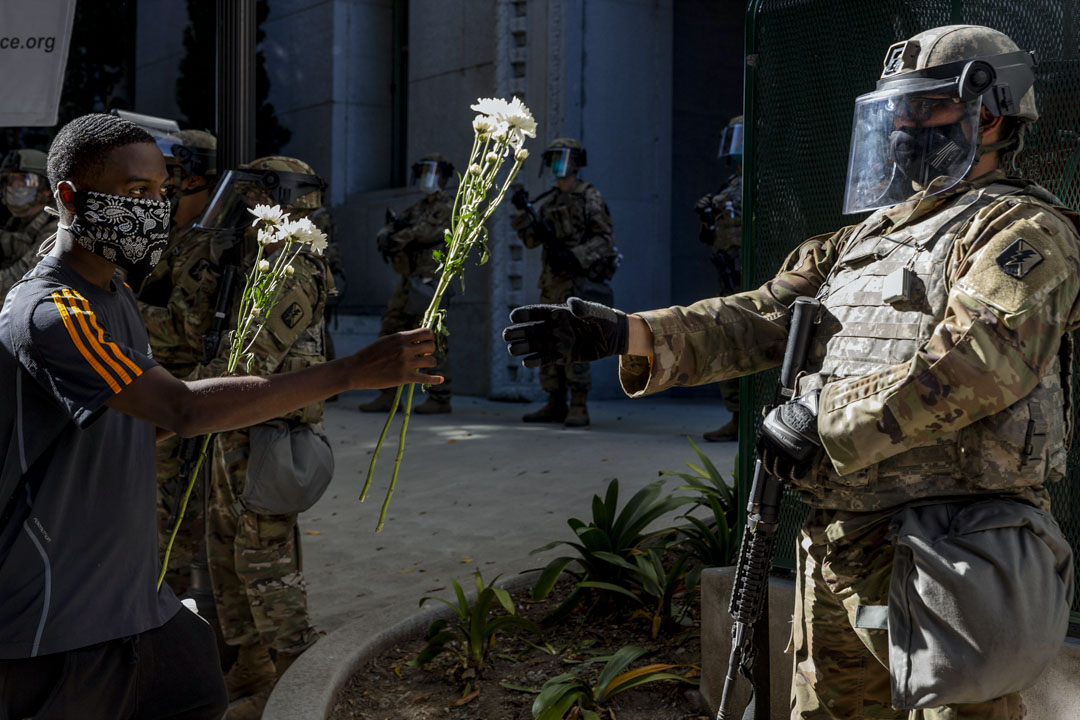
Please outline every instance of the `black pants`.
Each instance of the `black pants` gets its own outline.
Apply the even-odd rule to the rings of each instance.
[[[173,618],[161,627],[138,635],[61,653],[25,659],[0,660],[0,720],[185,720],[221,720],[227,707],[227,697],[212,629],[205,621],[182,607]]]

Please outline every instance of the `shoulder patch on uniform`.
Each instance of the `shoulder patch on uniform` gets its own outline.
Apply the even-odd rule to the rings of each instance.
[[[293,301],[282,313],[280,317],[288,328],[294,328],[304,315],[304,311],[298,302]]]
[[[196,281],[201,281],[203,272],[212,265],[209,260],[205,258],[201,258],[191,265],[188,271],[189,276]]]
[[[1043,256],[1030,244],[1022,238],[1018,238],[1015,242],[1010,245],[996,257],[996,262],[1003,272],[1017,279],[1021,279],[1044,260]]]

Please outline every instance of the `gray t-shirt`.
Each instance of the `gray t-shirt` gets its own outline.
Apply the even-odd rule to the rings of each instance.
[[[156,519],[155,427],[105,406],[106,401],[156,364],[150,356],[147,334],[131,290],[116,277],[111,291],[94,286],[58,258],[46,257],[9,293],[0,312],[0,404],[0,452],[4,452],[3,465],[16,461],[24,481],[6,509],[11,518],[0,529],[0,659],[24,658],[74,649],[158,628],[181,607],[169,587],[155,590],[159,566]]]

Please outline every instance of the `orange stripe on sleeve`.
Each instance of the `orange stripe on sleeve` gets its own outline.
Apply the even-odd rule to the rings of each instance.
[[[66,305],[62,299],[60,292],[53,292],[51,296],[59,312],[65,327],[75,347],[97,373],[103,378],[114,393],[119,393],[121,388],[115,380],[85,347],[71,318]]]
[[[91,352],[95,352],[99,359],[105,362],[121,380],[126,385],[131,383],[132,379],[128,373],[107,354],[88,326],[86,315],[91,311],[84,310],[77,305],[76,300],[71,291],[65,288],[61,291],[66,299],[70,315],[77,320],[78,324],[82,329],[84,336],[88,341]]]
[[[92,311],[88,302],[81,294],[76,291],[72,290],[72,293],[81,301],[90,323],[96,331],[99,341],[109,347],[115,356],[131,370],[135,377],[139,377],[142,373],[142,369],[123,353],[115,343],[105,340],[104,331],[100,327],[96,321],[96,314]]]

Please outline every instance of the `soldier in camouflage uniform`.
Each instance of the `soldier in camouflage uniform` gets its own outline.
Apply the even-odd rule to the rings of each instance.
[[[39,248],[55,234],[58,218],[47,213],[45,209],[51,197],[46,168],[46,154],[36,149],[11,150],[0,164],[0,187],[3,202],[11,216],[0,230],[0,303],[15,283],[32,267],[37,264]]]
[[[206,297],[203,286],[212,279],[203,272],[208,263],[207,248],[213,236],[194,229],[194,223],[205,208],[216,177],[216,138],[206,131],[186,130],[180,133],[184,146],[175,146],[173,156],[167,159],[167,167],[174,171],[177,180],[175,213],[170,231],[170,242],[161,260],[141,285],[138,300],[155,360],[177,378],[187,379],[203,359],[203,339],[213,316],[202,303]],[[159,546],[164,554],[178,512],[180,496],[186,485],[200,438],[181,439],[172,437],[157,444]],[[190,588],[190,564],[204,543],[203,483],[197,481],[171,552],[165,580],[179,596]]]
[[[790,650],[795,654],[791,718],[947,720],[1019,720],[1026,713],[1016,691],[961,704],[898,710],[892,704],[888,629],[858,620],[860,606],[887,606],[896,545],[889,525],[895,516],[935,504],[951,511],[991,497],[1054,528],[1045,486],[1065,473],[1069,418],[1067,372],[1071,359],[1069,334],[1080,327],[1080,217],[1036,183],[1007,174],[1029,124],[1037,119],[1030,57],[1001,32],[977,26],[951,26],[929,30],[890,48],[878,91],[858,98],[845,213],[877,208],[864,222],[806,241],[789,256],[777,276],[756,290],[628,317],[618,311],[573,300],[567,306],[518,310],[504,336],[529,365],[555,360],[550,342],[571,333],[570,356],[590,358],[619,353],[622,387],[635,398],[673,386],[713,382],[777,366],[785,349],[790,306],[798,296],[818,296],[822,306],[807,368],[792,399],[767,414],[758,446],[763,464],[798,487],[812,509],[799,537],[796,601]],[[968,649],[1009,654],[1009,644],[985,641]],[[970,587],[970,593],[994,592],[994,588]],[[921,629],[939,636],[947,627]]]
[[[207,556],[217,612],[225,642],[238,647],[238,658],[225,678],[231,698],[240,699],[230,707],[227,720],[258,718],[277,679],[318,637],[306,608],[306,585],[301,571],[298,515],[264,515],[245,508],[240,500],[246,480],[249,451],[249,429],[217,434],[214,439],[206,504]],[[294,273],[284,285],[272,314],[250,350],[255,355],[246,372],[263,376],[296,370],[324,362],[324,313],[328,295],[333,292],[332,279],[321,256],[304,251],[293,262]],[[225,264],[235,264],[239,284],[250,269],[256,250],[254,229],[247,227],[237,244],[233,227],[198,246],[201,250],[184,263],[191,282],[185,281],[184,319],[201,307],[203,317],[211,315]],[[312,180],[294,191],[287,207],[291,220],[307,215],[321,206],[321,190],[325,185],[307,164],[295,158],[270,156],[243,166],[242,171],[263,177],[266,172],[297,174]],[[305,423],[322,436],[322,401],[281,418],[292,426]],[[200,363],[191,378],[222,376],[227,359],[228,342],[220,342],[217,355],[208,363]],[[259,186],[234,193],[248,203],[277,204],[278,200]],[[236,324],[241,292],[232,292],[228,329]],[[192,324],[192,333],[206,326]]]
[[[557,185],[539,197],[549,196],[538,212],[533,210],[522,190],[515,194],[512,225],[525,245],[530,248],[543,247],[543,267],[539,281],[540,303],[559,303],[574,295],[609,304],[614,300],[609,283],[618,265],[618,254],[614,244],[612,218],[600,192],[591,184],[578,178],[577,171],[587,163],[586,151],[576,139],[561,138],[553,141],[543,153],[543,165],[552,169]],[[591,383],[589,363],[575,362],[565,366],[545,366],[540,372],[542,388],[548,393],[548,401],[542,408],[523,417],[524,422],[560,422],[569,427],[586,427],[590,423],[586,402]],[[569,409],[565,398],[568,388],[571,394]]]
[[[743,117],[739,115],[731,119],[724,130],[718,155],[733,171],[732,177],[719,192],[703,196],[694,207],[701,221],[699,240],[712,249],[712,262],[718,273],[718,297],[723,297],[739,291],[741,284],[742,194],[742,153]],[[719,383],[726,408],[731,414],[731,420],[719,429],[703,433],[704,440],[712,442],[736,440],[738,436],[739,414],[739,384],[736,379]]]
[[[382,319],[379,336],[417,328],[434,293],[438,264],[432,252],[445,244],[444,232],[450,228],[454,197],[444,190],[453,173],[453,165],[441,153],[431,153],[421,157],[412,167],[413,181],[426,193],[423,198],[389,221],[376,235],[376,244],[383,257],[402,278],[392,294]],[[448,337],[441,337],[437,373],[446,378],[442,384],[428,388],[428,399],[411,411],[420,414],[441,414],[451,412],[451,391],[448,354]],[[361,412],[387,412],[392,404],[397,388],[383,390],[376,399],[359,406]]]

